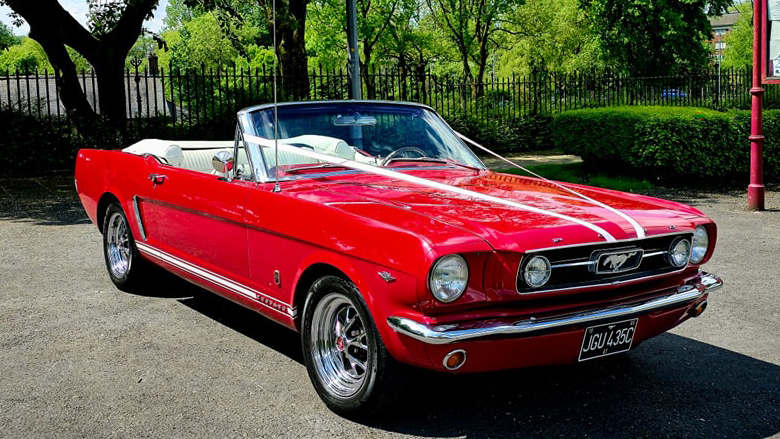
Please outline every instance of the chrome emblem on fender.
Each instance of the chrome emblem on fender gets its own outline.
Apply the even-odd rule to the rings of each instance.
[[[591,270],[599,274],[607,274],[618,273],[635,269],[639,266],[642,261],[644,250],[634,247],[594,253],[591,260],[592,261]]]

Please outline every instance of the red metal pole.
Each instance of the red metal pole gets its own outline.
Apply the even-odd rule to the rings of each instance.
[[[751,134],[749,138],[751,145],[751,158],[750,181],[748,188],[748,210],[764,210],[764,202],[765,188],[763,182],[763,118],[762,114],[764,89],[762,87],[762,57],[764,52],[763,47],[766,42],[764,36],[766,0],[754,1],[754,21],[753,62],[753,78],[751,91],[752,99],[751,124]]]

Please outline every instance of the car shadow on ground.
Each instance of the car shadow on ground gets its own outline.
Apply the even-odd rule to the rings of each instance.
[[[673,334],[665,334],[647,342],[629,354],[582,364],[463,376],[428,374],[425,382],[418,386],[414,396],[404,400],[404,411],[372,425],[385,430],[409,434],[442,437],[496,437],[687,438],[764,438],[780,432],[780,366]]]
[[[300,345],[300,335],[296,332],[286,328],[262,316],[255,312],[212,293],[191,285],[183,280],[177,278],[169,282],[181,282],[183,291],[190,291],[190,297],[178,299],[180,303],[272,349],[303,365],[303,360]]]
[[[38,199],[0,199],[0,220],[21,221],[31,222],[37,225],[61,226],[91,223],[78,199],[70,197],[47,197]]]
[[[480,374],[452,375],[420,371],[413,372],[394,409],[375,421],[365,422],[369,426],[396,433],[434,437],[509,437],[678,438],[764,438],[780,432],[780,366],[685,337],[667,333],[646,342],[630,353],[576,365],[548,367]],[[302,364],[299,335],[236,304],[193,286],[193,297],[178,300],[183,304],[272,349]]]
[[[85,224],[89,221],[76,193],[72,174],[66,174],[36,178],[0,178],[0,220],[26,221],[41,225],[64,225]]]

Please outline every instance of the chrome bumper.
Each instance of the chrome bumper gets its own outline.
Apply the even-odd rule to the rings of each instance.
[[[642,314],[694,301],[703,295],[720,287],[724,284],[718,276],[703,272],[699,282],[682,286],[674,294],[635,304],[618,306],[580,313],[541,319],[529,318],[512,324],[489,322],[477,328],[461,329],[453,328],[449,325],[430,326],[407,318],[391,316],[387,320],[391,328],[397,332],[428,344],[446,344],[494,336],[526,335],[547,330],[589,323],[593,323]]]

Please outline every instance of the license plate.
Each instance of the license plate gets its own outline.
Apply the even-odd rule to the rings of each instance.
[[[630,320],[596,326],[588,327],[585,331],[579,357],[579,361],[583,361],[619,353],[627,351],[631,348],[638,320],[638,319]]]

